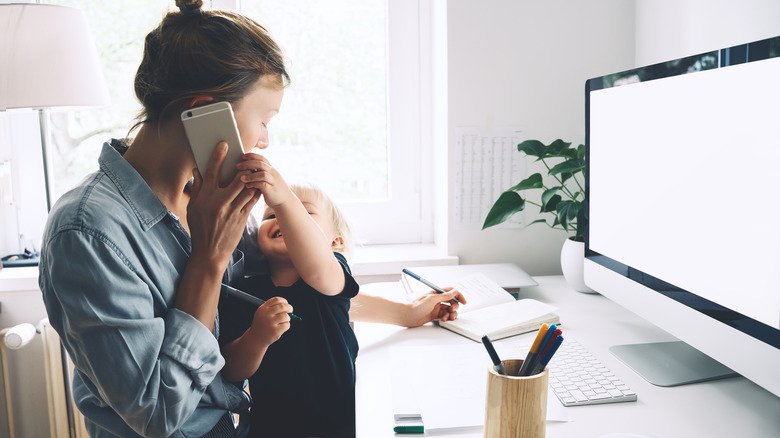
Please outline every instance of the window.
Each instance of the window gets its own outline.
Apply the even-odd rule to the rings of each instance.
[[[419,0],[337,0],[326,2],[311,0],[221,0],[213,2],[216,8],[237,9],[266,25],[287,54],[293,84],[286,90],[280,114],[270,124],[271,146],[264,152],[288,181],[303,179],[317,183],[333,197],[345,211],[359,241],[366,244],[423,242],[431,233],[429,224],[425,230],[421,206],[426,201],[420,183],[422,164],[420,97]],[[124,137],[139,107],[132,90],[133,77],[143,51],[143,38],[169,8],[175,8],[173,1],[141,0],[130,2],[106,2],[98,0],[56,0],[49,2],[77,7],[84,11],[90,23],[112,97],[111,109],[52,114],[55,198],[74,185],[87,173],[96,169],[99,149],[107,137]]]

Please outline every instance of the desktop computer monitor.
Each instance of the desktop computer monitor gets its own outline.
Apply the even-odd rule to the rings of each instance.
[[[780,217],[780,36],[591,79],[586,82],[586,208],[587,220],[584,278],[586,285],[675,336],[680,342],[611,347],[614,353],[654,384],[669,386],[739,374],[780,397],[780,231],[775,226]]]

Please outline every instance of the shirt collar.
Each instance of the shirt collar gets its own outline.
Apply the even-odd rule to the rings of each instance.
[[[149,229],[165,217],[168,211],[164,204],[160,201],[141,176],[122,156],[128,147],[120,140],[112,139],[110,143],[104,143],[99,159],[100,168],[115,185],[123,197],[132,209],[144,230]]]

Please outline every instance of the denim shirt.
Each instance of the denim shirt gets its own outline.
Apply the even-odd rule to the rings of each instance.
[[[120,155],[127,149],[115,139],[111,144],[104,144],[99,160],[99,169],[62,197],[51,210],[44,233],[39,270],[39,282],[49,319],[74,363],[73,396],[85,419],[90,437],[199,437],[208,432],[227,411],[246,408],[249,399],[241,390],[223,380],[219,372],[224,364],[215,334],[192,316],[172,307],[191,249],[190,238],[176,216],[169,212],[138,173]],[[239,256],[238,250],[231,262],[231,268]]]

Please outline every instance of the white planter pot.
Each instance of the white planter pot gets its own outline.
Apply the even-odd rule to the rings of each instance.
[[[574,289],[580,292],[587,293],[598,293],[585,285],[583,277],[584,265],[584,242],[578,242],[567,238],[562,248],[561,255],[561,266],[563,275],[569,285]]]

